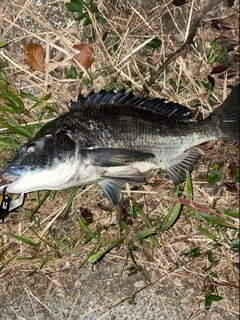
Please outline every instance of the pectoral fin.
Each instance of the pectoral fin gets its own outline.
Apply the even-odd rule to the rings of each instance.
[[[174,164],[164,169],[164,170],[167,174],[173,181],[177,183],[185,180],[187,171],[188,172],[192,172],[194,167],[197,163],[200,157],[201,156],[197,153],[191,152],[184,152],[179,156],[173,159]]]
[[[124,183],[128,182],[130,183],[143,184],[147,184],[146,180],[141,173],[137,168],[129,167],[128,167],[110,174],[101,176],[101,179],[98,184],[102,189],[111,203],[111,204],[116,205],[119,203],[122,197],[121,191],[123,187]]]
[[[118,166],[126,166],[136,162],[146,161],[155,158],[154,154],[150,153],[141,152],[141,151],[125,149],[121,148],[98,148],[94,149],[86,149],[82,151],[86,156],[90,158],[90,163],[88,164],[95,166],[107,167]]]

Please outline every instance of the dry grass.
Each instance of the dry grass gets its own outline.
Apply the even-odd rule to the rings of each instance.
[[[204,17],[202,25],[197,29],[194,48],[185,57],[179,56],[168,66],[152,86],[147,86],[148,82],[171,53],[176,51],[188,37],[190,24],[200,5],[197,1],[182,7],[175,7],[165,0],[160,6],[150,0],[148,5],[141,1],[133,1],[131,5],[123,1],[98,1],[98,7],[107,24],[98,24],[90,12],[96,37],[92,42],[95,61],[89,73],[80,66],[83,76],[81,80],[67,78],[75,51],[72,46],[81,42],[83,38],[91,39],[91,33],[87,34],[80,22],[75,22],[72,14],[65,9],[62,0],[53,1],[17,0],[0,4],[1,38],[9,43],[0,53],[0,62],[8,61],[5,71],[17,91],[28,90],[40,97],[51,91],[52,96],[44,105],[52,106],[51,110],[45,109],[41,121],[35,121],[41,112],[39,108],[32,108],[33,102],[25,98],[24,103],[29,112],[16,118],[19,124],[39,122],[44,123],[67,111],[71,99],[75,101],[80,89],[85,94],[93,89],[97,91],[104,87],[130,87],[137,93],[142,93],[143,85],[147,87],[151,96],[168,98],[186,105],[194,105],[198,103],[200,113],[205,117],[225,99],[230,89],[226,87],[235,83],[237,76],[230,79],[225,72],[222,78],[215,77],[216,84],[211,98],[202,83],[211,71],[211,65],[207,62],[210,52],[210,44],[221,32],[210,27],[211,19],[218,17],[232,24],[234,28],[226,32],[230,38],[237,40],[239,36],[238,13],[236,8],[230,10],[222,3],[212,10]],[[120,236],[113,207],[106,212],[99,207],[99,202],[108,209],[109,205],[97,186],[90,186],[77,192],[66,218],[62,220],[62,216],[72,191],[52,192],[34,216],[32,221],[29,217],[45,193],[28,194],[23,208],[7,217],[6,222],[0,226],[2,243],[1,250],[2,279],[6,292],[11,292],[18,281],[18,277],[10,281],[9,274],[13,275],[22,270],[21,277],[40,269],[47,273],[67,269],[69,263],[74,270],[90,255],[98,239],[87,242],[88,232],[81,228],[74,213],[86,208],[92,212],[94,221],[89,227],[94,233],[99,232],[100,245],[97,247],[98,251],[108,247],[111,242],[123,236],[125,240],[104,258],[121,263],[124,267],[129,248],[129,240],[133,239],[135,247],[134,254],[136,263],[151,275],[150,280],[176,273],[182,278],[197,279],[194,285],[201,301],[205,300],[202,288],[211,271],[218,275],[218,295],[223,296],[224,300],[219,302],[226,310],[237,313],[231,291],[238,285],[238,273],[232,263],[238,261],[237,254],[230,249],[229,241],[237,237],[235,230],[212,226],[197,215],[196,211],[185,206],[178,221],[167,231],[156,236],[159,245],[151,256],[151,241],[138,242],[137,236],[140,231],[147,228],[140,214]],[[230,162],[238,162],[238,157],[233,151],[239,146],[224,142],[213,142],[196,148],[204,156],[198,168],[192,175],[194,198],[196,202],[221,214],[226,210],[238,211],[238,194],[227,192],[222,181],[216,186],[209,185],[202,175],[208,171],[210,163],[220,159],[223,164],[223,170],[227,175],[227,169]],[[139,192],[131,192],[129,186],[126,192],[142,205],[143,210],[152,222],[164,219],[172,203],[165,198],[174,196],[173,185],[162,173],[150,173],[149,184]],[[24,60],[23,47],[31,41],[41,44],[46,51],[45,66],[46,70],[45,74],[29,69]],[[107,32],[108,36],[117,39],[117,50],[110,53],[102,37]],[[192,260],[183,255],[190,248],[200,248],[200,256]],[[199,224],[217,236],[216,242],[197,231]],[[153,52],[151,47],[145,46],[157,37],[162,41],[161,47]],[[204,254],[209,251],[213,252],[214,259],[221,261],[210,268],[210,264]],[[4,161],[9,161],[14,153],[9,150],[1,155]],[[27,244],[12,235],[17,235],[33,241],[34,245]],[[102,72],[96,79],[92,80],[98,71]],[[170,84],[172,77],[176,82],[175,86]],[[215,246],[217,241],[222,246]]]

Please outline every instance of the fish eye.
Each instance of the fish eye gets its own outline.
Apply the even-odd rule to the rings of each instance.
[[[27,152],[29,153],[33,153],[37,151],[37,145],[34,143],[30,144],[27,146]]]

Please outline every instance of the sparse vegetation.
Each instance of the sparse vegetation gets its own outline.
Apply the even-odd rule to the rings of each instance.
[[[184,105],[190,104],[196,109],[196,120],[205,117],[222,102],[231,88],[239,82],[239,69],[238,19],[237,4],[228,1],[231,10],[223,3],[207,14],[184,58],[180,55],[170,63],[154,82],[151,81],[167,58],[179,49],[188,35],[188,23],[195,17],[187,1],[174,1],[170,4],[161,6],[151,2],[147,12],[145,6],[138,10],[134,5],[117,2],[113,5],[102,1],[71,0],[64,5],[60,1],[55,4],[62,14],[62,21],[36,6],[35,0],[22,9],[17,4],[0,5],[5,10],[4,29],[0,44],[0,166],[4,168],[24,142],[31,138],[44,123],[67,111],[71,99],[75,100],[80,90],[85,94],[93,90],[110,89],[133,91],[138,94],[175,100]],[[195,289],[201,297],[206,310],[211,310],[213,304],[227,306],[223,299],[237,285],[239,241],[239,158],[238,143],[222,142],[211,142],[198,147],[203,156],[198,168],[183,184],[175,186],[161,173],[148,175],[149,186],[128,186],[125,192],[126,200],[122,205],[121,214],[110,205],[97,187],[91,186],[63,191],[41,191],[27,195],[25,205],[7,217],[7,223],[1,225],[1,248],[0,271],[8,277],[8,273],[23,268],[25,276],[33,276],[41,270],[59,271],[69,260],[76,268],[105,259],[124,261],[127,257],[137,272],[141,273],[148,284],[152,281],[149,274],[159,271],[158,277],[187,269],[196,279]],[[24,61],[23,48],[31,41],[41,44],[46,53],[44,71],[33,71]],[[93,56],[95,61],[86,69],[73,59],[75,52],[73,46],[82,42],[90,43],[94,50]],[[128,300],[131,305],[136,303],[134,294]],[[41,22],[33,12],[38,12],[42,17]],[[34,22],[30,26],[27,17]],[[163,255],[169,264],[163,263]],[[13,23],[16,18],[19,24]]]

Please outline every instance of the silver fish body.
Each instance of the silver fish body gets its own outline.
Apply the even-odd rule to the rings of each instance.
[[[112,204],[117,204],[121,198],[121,190],[124,183],[129,182],[142,185],[147,182],[141,173],[153,169],[162,168],[174,182],[184,180],[187,171],[191,172],[199,159],[199,154],[187,150],[206,141],[224,139],[239,140],[239,84],[232,91],[223,104],[206,119],[198,122],[187,121],[191,113],[189,109],[176,103],[166,102],[162,99],[153,99],[139,98],[121,91],[117,93],[102,91],[90,94],[86,99],[80,96],[77,102],[72,104],[71,111],[48,123],[38,132],[33,140],[24,145],[10,165],[3,173],[3,177],[18,176],[17,180],[7,186],[7,192],[14,193],[24,193],[42,189],[59,190],[87,184],[98,183],[105,193]]]

